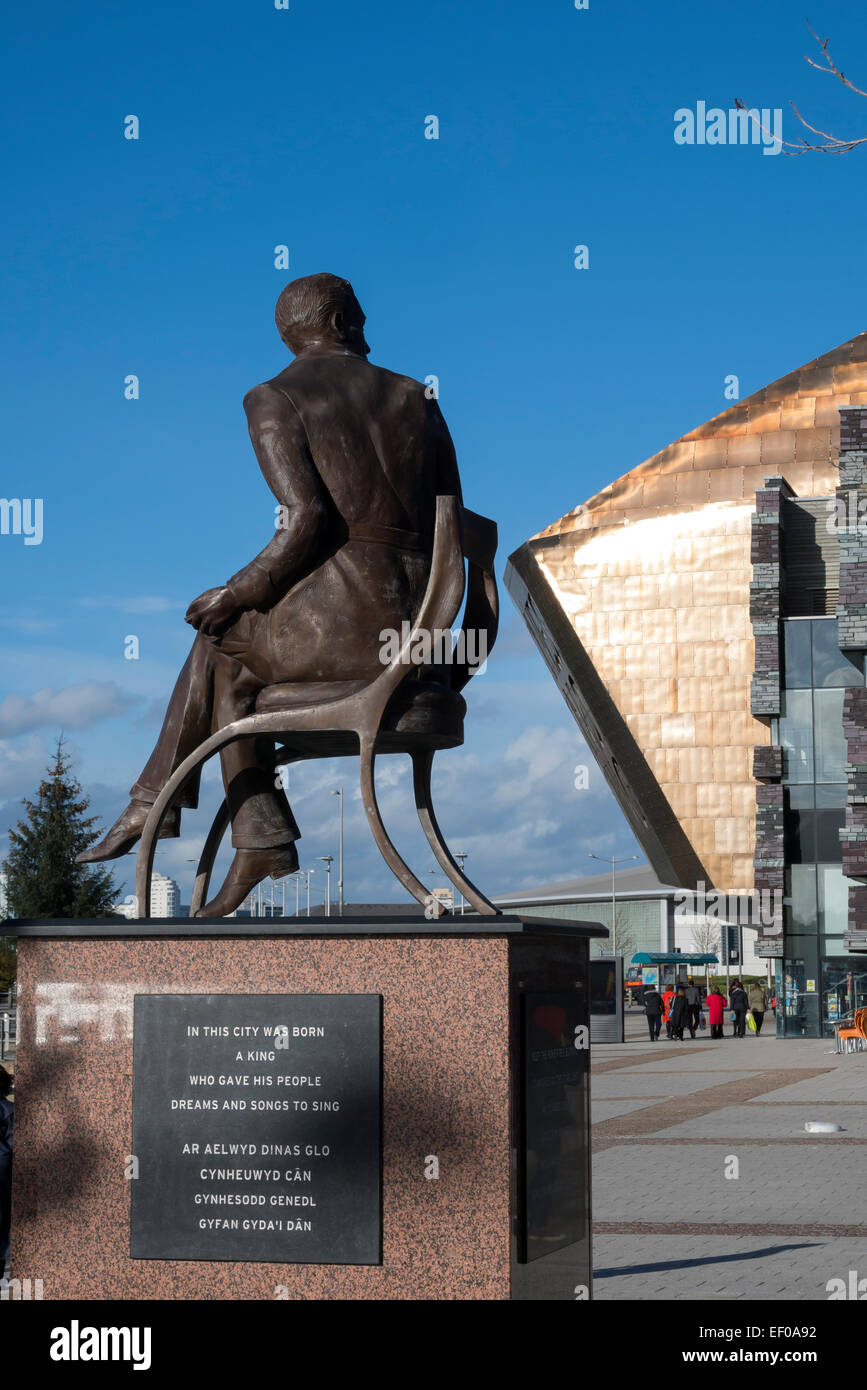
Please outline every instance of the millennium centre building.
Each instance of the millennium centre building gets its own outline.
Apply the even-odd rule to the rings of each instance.
[[[867,692],[863,671],[867,637],[867,333],[862,333],[738,403],[629,471],[521,546],[509,559],[506,583],[595,757],[659,879],[720,901],[748,900],[757,930],[757,952],[776,970],[778,1032],[795,1037],[829,1034],[836,1019],[867,1002]]]

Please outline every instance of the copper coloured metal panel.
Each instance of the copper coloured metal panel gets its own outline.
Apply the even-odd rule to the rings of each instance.
[[[676,776],[658,771],[659,787],[694,846],[708,882],[745,890],[753,885],[733,882],[733,855],[750,855],[754,822],[754,795],[745,812],[743,797],[737,802],[741,815],[732,815],[732,786],[751,774],[745,751],[768,737],[765,728],[756,722],[739,731],[742,741],[714,747],[714,713],[747,709],[753,658],[748,606],[751,571],[749,555],[751,502],[717,502],[683,513],[636,515],[630,524],[563,536],[559,546],[536,552],[538,569],[569,618],[575,633],[638,745],[679,751]],[[590,617],[594,602],[602,602],[609,613],[620,615],[615,643],[599,640]],[[634,646],[642,655],[633,665],[619,659]],[[723,755],[722,781],[714,757],[715,751]],[[658,716],[658,724],[649,724],[647,716]]]
[[[754,654],[749,608],[751,515],[765,474],[783,474],[797,496],[828,496],[837,486],[836,454],[839,443],[839,409],[867,393],[867,334],[862,334],[727,410],[638,466],[539,534],[510,559],[506,582],[527,617],[527,597],[535,601],[535,628],[566,625],[574,642],[563,655],[578,691],[565,694],[582,727],[591,722],[605,744],[606,708],[601,691],[611,700],[606,721],[619,740],[616,778],[606,773],[657,873],[688,886],[697,879],[728,892],[752,890],[755,811],[752,749],[769,741],[768,728],[749,713]],[[640,786],[653,811],[642,817]],[[561,626],[559,648],[569,645]]]

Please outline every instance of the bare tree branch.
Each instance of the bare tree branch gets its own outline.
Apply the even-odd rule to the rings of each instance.
[[[827,67],[805,55],[805,60],[810,66],[835,76],[846,86],[857,94],[867,97],[867,91],[858,88],[839,70],[831,57],[829,50],[829,38],[821,40],[807,20],[808,27],[816,40],[820,45],[827,60]]]
[[[789,102],[799,122],[812,134],[819,136],[825,142],[820,144],[803,137],[798,141],[780,140],[780,144],[786,148],[784,152],[791,155],[798,155],[810,152],[839,154],[847,152],[861,145],[867,144],[867,135],[849,138],[840,138],[811,124],[802,115],[793,100]],[[867,91],[858,87],[837,67],[829,51],[829,38],[821,39],[807,20],[807,25],[822,51],[825,62],[818,62],[805,54],[805,60],[810,66],[835,77],[845,86],[856,94],[867,97]],[[747,111],[751,119],[763,134],[768,135],[772,140],[776,138],[773,133],[765,129],[756,115],[737,97],[735,103],[736,109]]]

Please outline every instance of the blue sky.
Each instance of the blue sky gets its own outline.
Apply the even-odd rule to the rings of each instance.
[[[52,1],[7,17],[4,50],[3,460],[0,496],[44,499],[43,544],[0,535],[0,852],[62,724],[97,812],[110,822],[145,758],[191,636],[181,617],[191,598],[239,569],[268,540],[273,507],[247,440],[241,397],[288,360],[273,326],[273,302],[286,279],[325,269],[350,277],[367,312],[372,360],[422,379],[433,372],[458,451],[468,505],[499,520],[502,558],[529,536],[682,433],[725,408],[724,377],[737,373],[743,396],[864,329],[867,145],[847,155],[764,156],[758,146],[676,146],[673,112],[694,105],[784,107],[784,139],[801,133],[787,102],[835,134],[867,134],[867,102],[802,61],[815,51],[800,1],[737,0],[724,6],[591,2],[582,12],[569,0],[530,3],[291,0],[288,12],[266,2],[71,6]],[[637,846],[597,772],[580,794],[571,775],[587,749],[504,595],[504,636],[472,693],[467,748],[442,758],[438,792],[442,824],[480,884],[493,893],[593,871],[587,852],[631,854]],[[349,762],[292,774],[303,864],[335,850],[333,785],[347,785],[347,897],[379,900],[401,896],[366,841]],[[867,88],[867,11],[824,0],[809,15],[847,76]],[[421,875],[434,865],[412,820],[406,774],[387,765],[385,806]],[[201,811],[157,859],[184,887],[218,792],[213,769]],[[140,400],[123,399],[126,374],[140,376]],[[123,139],[126,115],[140,117],[140,140]],[[274,269],[275,245],[289,246],[289,272]],[[126,635],[139,636],[140,660],[124,660]],[[589,246],[589,270],[574,269],[575,245]],[[424,139],[426,116],[439,117],[439,140]]]

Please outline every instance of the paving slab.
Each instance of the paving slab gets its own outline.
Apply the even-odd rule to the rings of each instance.
[[[646,1098],[634,1099],[614,1099],[598,1098],[594,1091],[591,1098],[591,1108],[592,1122],[596,1123],[641,1109],[646,1105]]]
[[[840,1141],[838,1136],[808,1136],[804,1128],[807,1121],[837,1122],[844,1126],[846,1136],[853,1138],[867,1138],[867,1100],[863,1105],[841,1104],[837,1110],[828,1105],[819,1106],[799,1103],[781,1104],[769,1108],[760,1098],[738,1106],[730,1106],[703,1116],[698,1120],[667,1127],[664,1132],[666,1138],[693,1137],[701,1135],[707,1138],[774,1138],[810,1139],[816,1143]],[[867,1152],[862,1152],[862,1156],[853,1160],[864,1164],[866,1185],[867,1181]],[[777,1096],[780,1092],[773,1092],[769,1095]]]
[[[661,1144],[614,1145],[606,1149],[594,1167],[593,1215],[599,1221],[632,1220],[681,1223],[714,1221],[719,1224],[819,1223],[842,1225],[867,1221],[867,1200],[865,1196],[865,1156],[861,1147],[821,1146],[811,1139],[786,1145],[758,1146],[742,1140],[692,1146],[687,1140],[676,1138]],[[737,1177],[725,1177],[732,1156],[738,1160]],[[867,1247],[862,1262],[867,1263]]]
[[[777,1101],[867,1101],[867,1065],[861,1073],[846,1071],[839,1067],[829,1071],[822,1075],[785,1085],[774,1090],[773,1099]]]
[[[648,1100],[688,1095],[722,1083],[739,1080],[743,1073],[733,1071],[716,1073],[711,1075],[683,1073],[668,1075],[664,1072],[643,1068],[639,1071],[627,1069],[606,1073],[601,1076],[591,1075],[591,1091],[593,1096],[606,1099],[644,1097]]]

